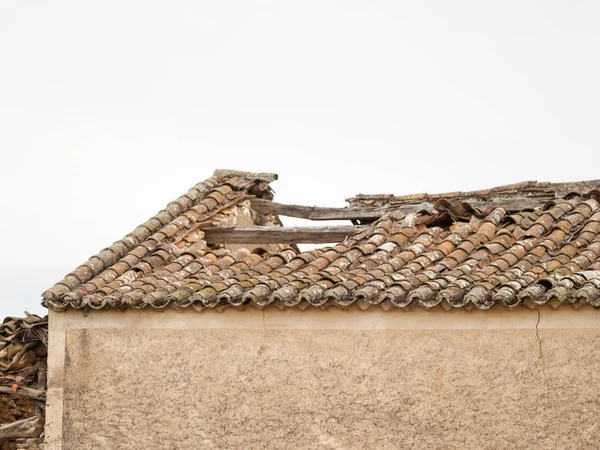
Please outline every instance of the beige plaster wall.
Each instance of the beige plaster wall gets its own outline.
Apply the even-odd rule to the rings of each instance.
[[[231,308],[222,311],[163,311],[93,312],[86,316],[77,311],[50,314],[49,385],[46,432],[48,449],[302,448],[598,448],[600,441],[600,313],[591,307],[530,310],[524,306],[510,311],[499,307],[488,311],[392,310],[350,308],[346,310],[257,309],[251,307],[242,311]]]

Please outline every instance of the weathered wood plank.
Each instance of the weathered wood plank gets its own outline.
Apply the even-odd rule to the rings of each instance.
[[[210,244],[293,244],[316,243],[332,243],[341,242],[347,237],[366,228],[366,226],[330,226],[326,227],[216,227],[202,229],[205,233],[204,239]]]
[[[0,426],[0,441],[5,439],[28,438],[35,438],[39,436],[44,426],[43,420],[39,416],[35,416]]]
[[[536,208],[544,205],[547,201],[554,200],[554,198],[546,197],[534,197],[530,198],[521,198],[517,199],[507,198],[495,198],[488,200],[483,200],[474,198],[470,198],[458,200],[449,202],[454,205],[463,202],[467,203],[474,208],[479,210],[483,213],[488,213],[496,207],[502,207],[509,213]],[[399,204],[391,203],[386,206],[388,211],[397,211],[404,215],[411,213],[418,213],[425,212],[431,214],[439,212],[434,206],[435,202],[422,202],[415,204]]]
[[[375,220],[379,218],[386,212],[386,208],[358,207],[347,207],[343,208],[327,207],[307,206],[278,203],[268,200],[253,198],[251,204],[254,210],[263,214],[271,214],[315,220]]]
[[[468,192],[452,192],[432,194],[418,194],[397,196],[389,195],[366,195],[360,194],[352,198],[347,199],[351,207],[386,207],[403,210],[399,206],[411,206],[419,203],[428,202],[432,204],[441,199],[445,199],[452,203],[467,202],[476,207],[484,206],[493,203],[500,205],[502,203],[508,204],[505,209],[516,211],[522,203],[527,208],[531,208],[550,200],[563,198],[567,195],[572,193],[581,194],[593,194],[597,198],[600,187],[600,179],[581,182],[551,183],[530,181],[488,189]]]
[[[27,397],[41,401],[45,401],[46,397],[46,392],[44,391],[26,387],[24,386],[19,386],[15,392],[12,391],[11,387],[7,386],[0,386],[0,393],[7,394],[12,394]]]
[[[389,211],[396,211],[404,215],[423,212],[432,214],[436,212],[435,201],[424,201],[412,204],[398,204],[392,199],[389,204],[379,207],[372,206],[340,208],[314,207],[280,204],[266,200],[258,199],[251,199],[253,210],[265,214],[270,214],[314,220],[376,220]],[[516,198],[504,197],[499,197],[487,199],[473,198],[450,199],[453,204],[464,202],[468,203],[473,207],[487,213],[496,207],[502,207],[510,212],[533,209],[542,205],[546,202],[555,198],[551,196],[537,196]]]

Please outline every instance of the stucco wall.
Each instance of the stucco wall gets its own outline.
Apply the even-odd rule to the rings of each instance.
[[[510,311],[499,307],[489,311],[395,310],[368,309],[280,310],[275,308],[197,312],[154,311],[94,312],[86,316],[76,312],[50,314],[51,350],[50,359],[47,438],[49,448],[77,449],[262,448],[598,448],[600,437],[598,414],[600,408],[600,318],[597,310],[588,307],[533,310],[523,307]]]

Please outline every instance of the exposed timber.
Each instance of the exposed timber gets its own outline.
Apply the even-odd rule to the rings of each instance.
[[[461,202],[466,202],[477,208],[488,210],[494,203],[509,211],[516,211],[522,207],[526,209],[534,208],[547,201],[564,198],[572,194],[587,196],[598,199],[600,192],[600,179],[582,182],[552,183],[531,181],[496,187],[497,188],[466,192],[451,192],[435,194],[416,194],[397,196],[387,194],[377,195],[366,195],[360,194],[352,198],[347,199],[351,207],[385,207],[402,210],[402,207],[416,205],[420,203],[428,203],[433,204],[439,200],[445,200],[453,204]]]
[[[46,401],[46,390],[41,390],[30,388],[23,386],[19,386],[15,391],[9,386],[0,386],[0,394],[12,394],[30,398],[41,401]]]
[[[315,227],[215,227],[205,228],[201,231],[205,232],[204,240],[210,244],[288,244],[331,243],[342,242],[345,238],[365,229],[367,226],[337,226]]]
[[[251,201],[252,208],[256,211],[263,214],[270,214],[314,220],[375,220],[379,218],[386,212],[386,208],[360,207],[346,207],[342,208],[292,205],[278,203],[268,200],[253,198]]]
[[[0,426],[0,442],[6,439],[29,438],[33,438],[38,437],[43,430],[44,426],[44,421],[39,415],[35,416]]]

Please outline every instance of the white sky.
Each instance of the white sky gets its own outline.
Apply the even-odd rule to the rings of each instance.
[[[525,180],[564,181],[600,178],[600,2],[535,1],[273,1],[68,1],[1,0],[0,17],[0,317],[41,311],[40,293],[85,260],[124,235],[217,168],[277,172],[281,178],[274,185],[277,201],[322,205],[344,205],[344,199],[358,193],[410,193],[476,189]]]

